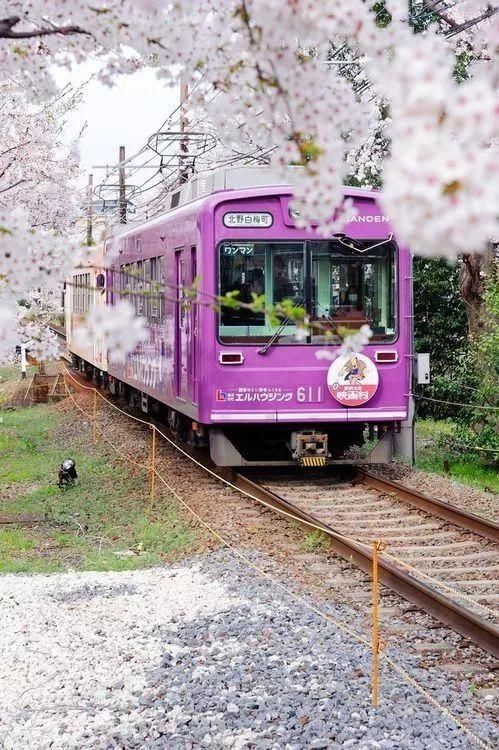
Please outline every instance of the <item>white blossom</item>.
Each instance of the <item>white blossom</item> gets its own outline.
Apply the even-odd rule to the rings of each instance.
[[[58,360],[61,354],[59,339],[57,335],[46,327],[46,325],[34,323],[28,323],[24,329],[22,342],[26,344],[31,355],[35,358],[41,360]]]
[[[59,94],[55,100],[44,106],[28,104],[17,76],[0,83],[0,264],[2,304],[4,311],[9,310],[10,326],[9,336],[2,336],[3,351],[12,354],[14,346],[26,337],[26,327],[37,325],[38,329],[31,328],[29,334],[34,336],[38,354],[43,360],[42,343],[47,345],[46,358],[51,358],[56,354],[52,338],[41,333],[53,315],[60,313],[61,284],[73,263],[72,259],[77,246],[68,236],[75,216],[76,196],[73,182],[78,172],[78,155],[76,145],[64,146],[62,139],[64,117],[78,101],[78,96],[68,89]]]
[[[139,0],[134,3],[112,0],[11,0],[3,22],[7,29],[10,17],[14,33],[31,32],[42,35],[28,38],[0,38],[0,273],[13,294],[25,293],[36,276],[44,284],[62,276],[69,247],[63,248],[70,220],[68,177],[76,172],[76,149],[56,160],[40,156],[57,154],[58,105],[38,106],[55,98],[54,67],[70,67],[96,54],[101,61],[99,79],[112,86],[120,73],[130,73],[145,65],[154,67],[166,84],[176,83],[180,74],[197,85],[188,102],[205,117],[226,146],[247,154],[257,144],[284,176],[290,163],[304,167],[294,175],[294,207],[300,211],[299,226],[317,225],[324,237],[341,230],[354,208],[344,201],[343,183],[352,176],[363,185],[383,184],[383,205],[397,236],[417,254],[455,256],[465,251],[481,251],[498,232],[499,165],[497,143],[498,13],[448,39],[439,32],[463,26],[486,11],[487,4],[478,0],[439,3],[442,20],[416,35],[408,22],[408,3],[403,0],[387,0],[392,19],[384,28],[378,24],[372,4],[359,0],[212,0]],[[457,82],[454,73],[457,52],[474,56],[467,81]],[[28,122],[29,144],[24,146],[23,122]],[[114,345],[121,357],[125,347],[116,341]]]
[[[272,163],[284,170],[292,160],[305,166],[295,185],[295,203],[304,226],[317,221],[323,235],[339,230],[344,220],[342,184],[351,170],[367,185],[382,178],[386,193],[386,206],[395,229],[417,252],[454,256],[473,245],[474,251],[484,247],[492,234],[497,234],[497,152],[491,146],[497,119],[495,91],[498,71],[494,65],[497,15],[480,23],[475,30],[483,66],[475,71],[473,80],[460,85],[453,79],[454,46],[439,34],[439,24],[432,25],[424,34],[414,34],[407,22],[408,3],[390,0],[391,21],[384,29],[377,25],[375,12],[362,0],[275,0],[177,0],[166,5],[162,0],[123,3],[119,0],[19,0],[10,3],[9,14],[17,13],[22,20],[14,27],[16,31],[76,26],[76,33],[45,35],[42,39],[0,40],[0,55],[6,79],[15,73],[37,101],[54,93],[53,68],[45,63],[50,58],[54,64],[68,66],[97,51],[103,53],[100,77],[111,84],[119,73],[133,71],[140,65],[153,65],[167,82],[174,82],[181,70],[188,80],[202,69],[203,79],[190,101],[206,110],[214,126],[228,145],[255,143],[273,148]],[[347,48],[346,58],[359,61],[360,71],[349,76],[347,67],[326,64],[332,45]],[[450,18],[459,23],[484,9],[484,3],[470,1],[456,6],[449,2]],[[389,108],[390,116],[379,123],[381,101]],[[353,82],[366,84],[366,91],[356,95]],[[391,142],[391,151],[382,170],[382,161]]]
[[[109,356],[111,360],[119,363],[124,361],[128,353],[133,350],[138,343],[147,339],[148,331],[144,319],[136,316],[134,309],[129,302],[124,300],[117,302],[114,306],[101,309],[97,307],[92,308],[83,325],[75,330],[75,343],[85,346],[91,345],[94,340],[101,337],[106,341]]]
[[[325,348],[317,351],[315,355],[317,359],[322,360],[334,361],[338,357],[355,353],[360,353],[364,347],[368,344],[373,334],[373,332],[369,325],[365,324],[356,332],[345,336],[340,347],[336,349]]]

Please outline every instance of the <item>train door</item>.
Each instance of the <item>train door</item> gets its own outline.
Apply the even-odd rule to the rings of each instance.
[[[192,247],[189,252],[183,248],[175,250],[176,266],[176,316],[175,327],[176,331],[175,344],[175,387],[177,397],[187,401],[195,401],[196,356],[197,312],[193,304],[189,291],[194,281],[196,273],[196,248]]]
[[[193,402],[197,404],[198,398],[197,354],[198,320],[198,306],[196,298],[191,298],[191,304],[189,308],[189,375],[190,397]],[[190,270],[190,275],[189,284],[192,289],[197,277],[197,259],[196,246],[191,246]]]
[[[188,360],[187,351],[188,329],[188,319],[185,301],[186,271],[186,260],[184,248],[175,250],[175,267],[176,271],[175,276],[176,301],[175,310],[175,358],[174,363],[175,395],[182,399],[187,400],[188,378]]]

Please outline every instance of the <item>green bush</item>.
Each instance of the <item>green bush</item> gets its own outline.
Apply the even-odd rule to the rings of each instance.
[[[482,463],[499,464],[499,265],[487,280],[484,295],[486,315],[483,332],[472,342],[467,363],[467,377],[471,377],[472,387],[467,402],[482,408],[473,408],[461,409],[455,417],[456,429],[452,447],[456,452],[477,454]]]
[[[431,384],[424,387],[424,395],[430,398],[468,403],[473,380],[468,361],[470,353],[466,312],[459,294],[459,267],[441,258],[414,258],[414,313],[415,343],[417,352],[429,352],[431,364]],[[423,418],[441,419],[452,418],[456,415],[456,408],[429,401],[420,401],[417,414]]]

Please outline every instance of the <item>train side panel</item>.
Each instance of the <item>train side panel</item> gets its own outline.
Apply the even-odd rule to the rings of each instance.
[[[86,265],[74,271],[66,282],[66,287],[64,301],[67,348],[70,353],[82,362],[86,362],[105,374],[108,368],[107,353],[107,343],[103,335],[96,336],[89,340],[78,335],[78,331],[82,329],[89,313],[94,309],[104,311],[106,304],[106,278],[103,266],[103,246],[97,246],[90,261]]]
[[[199,205],[183,208],[141,228],[132,229],[110,244],[116,257],[116,242],[119,252],[112,264],[111,281],[114,293],[109,295],[108,304],[113,304],[120,297],[130,300],[136,311],[147,323],[148,337],[136,347],[123,363],[109,359],[109,373],[111,377],[132,387],[194,419],[198,419],[198,404],[199,382],[202,372],[198,349],[200,335],[198,306],[191,304],[193,284],[197,276],[202,277],[203,269],[200,233],[198,223]],[[159,299],[159,288],[165,289]],[[148,281],[154,276],[155,284]]]

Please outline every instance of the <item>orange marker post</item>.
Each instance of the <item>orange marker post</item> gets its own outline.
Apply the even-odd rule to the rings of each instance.
[[[380,650],[379,629],[379,614],[378,610],[379,592],[378,565],[378,554],[386,548],[386,543],[381,541],[372,541],[372,609],[373,631],[373,653],[372,676],[372,702],[375,707],[378,707],[379,668],[379,654]]]
[[[150,479],[150,494],[151,506],[154,501],[155,493],[155,472],[156,450],[156,429],[155,425],[152,425],[152,437],[151,456]]]
[[[95,446],[97,442],[97,392],[95,388],[93,391],[93,445]]]

